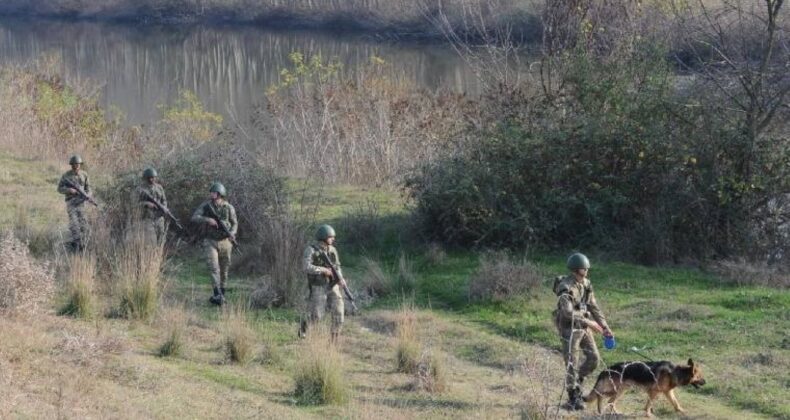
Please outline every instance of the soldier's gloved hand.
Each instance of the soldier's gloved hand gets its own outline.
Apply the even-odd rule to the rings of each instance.
[[[79,192],[76,189],[72,188],[68,188],[67,191],[70,195],[75,195]]]
[[[156,207],[153,203],[149,202],[144,202],[144,205],[149,208],[152,209],[156,208]]]
[[[603,335],[606,337],[612,337],[614,336],[611,330],[607,329],[604,329],[603,331]]]
[[[213,219],[208,217],[207,222],[210,226],[215,228],[219,226],[218,225],[217,222]]]
[[[322,275],[329,278],[333,277],[332,271],[328,268],[322,267]]]

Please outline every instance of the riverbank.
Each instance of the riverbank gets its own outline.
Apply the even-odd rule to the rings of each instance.
[[[328,2],[263,0],[252,6],[239,1],[211,0],[192,2],[170,0],[118,1],[109,4],[85,2],[76,3],[63,0],[38,0],[28,1],[12,0],[0,5],[0,16],[19,18],[42,18],[75,21],[82,20],[155,25],[216,24],[247,25],[276,29],[318,30],[345,33],[355,33],[391,40],[418,41],[437,41],[446,39],[446,31],[450,30],[465,39],[482,41],[487,34],[506,30],[515,38],[527,43],[540,40],[542,31],[537,2],[490,1],[482,0],[475,2],[450,1],[442,6],[404,0],[385,2],[366,0],[351,0]]]

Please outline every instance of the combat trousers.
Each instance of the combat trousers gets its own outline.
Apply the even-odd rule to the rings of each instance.
[[[74,250],[81,250],[85,247],[88,236],[89,227],[85,215],[85,207],[84,202],[79,204],[71,204],[67,201],[66,205],[69,222],[70,238],[70,243]]]
[[[214,288],[224,288],[227,280],[231,259],[232,245],[229,239],[216,240],[205,238],[203,242],[205,256],[213,282]]]
[[[162,244],[165,240],[166,228],[165,221],[164,217],[159,217],[155,219],[146,219],[145,222],[146,234],[156,238],[158,244]]]
[[[568,391],[576,389],[584,379],[597,368],[600,358],[593,334],[588,328],[579,329],[563,328],[560,332],[562,343],[564,361],[566,368],[565,384]],[[580,363],[580,351],[584,353],[584,362]]]
[[[331,333],[336,336],[341,330],[344,319],[344,300],[340,290],[340,286],[337,284],[331,287],[322,285],[310,286],[309,314],[309,318],[312,324],[318,321],[323,317],[324,308],[331,313]]]

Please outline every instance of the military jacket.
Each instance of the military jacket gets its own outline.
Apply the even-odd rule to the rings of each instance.
[[[230,233],[235,236],[238,228],[238,223],[235,209],[231,204],[224,200],[215,205],[210,199],[201,204],[194,212],[190,221],[201,225],[203,234],[205,238],[216,240],[222,240],[228,238],[228,235],[223,232],[221,228],[213,228],[206,224],[212,209],[219,218],[222,223],[227,226]]]
[[[138,199],[143,211],[143,218],[148,219],[156,219],[164,217],[164,213],[160,210],[156,208],[149,208],[143,204],[150,201],[150,198],[145,194],[147,193],[165,207],[167,207],[167,199],[163,188],[159,183],[150,184],[146,181],[138,187]]]
[[[320,255],[321,251],[325,251],[340,276],[343,277],[337,250],[334,246],[328,245],[322,242],[317,242],[306,247],[303,257],[303,266],[308,278],[309,284],[316,286],[329,284],[330,278],[326,277],[321,274],[321,267],[328,268],[328,266]]]
[[[82,187],[85,192],[89,195],[91,194],[91,189],[87,172],[80,170],[78,174],[72,169],[63,174],[58,184],[58,192],[65,195],[65,201],[70,205],[77,206],[83,204],[86,200],[77,194],[69,194],[68,189],[73,187],[66,185],[67,181],[71,181],[73,183]]]
[[[562,329],[573,328],[586,328],[590,323],[590,317],[605,329],[609,329],[605,317],[597,303],[594,294],[591,282],[586,277],[582,282],[578,282],[572,274],[555,280],[554,291],[558,298],[557,308],[554,313],[557,326]]]

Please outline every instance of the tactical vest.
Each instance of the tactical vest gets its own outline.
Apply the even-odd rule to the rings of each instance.
[[[321,249],[315,243],[310,245],[313,251],[311,257],[311,264],[317,266],[329,268],[328,267],[320,255]],[[308,274],[308,282],[310,286],[325,286],[329,284],[330,278],[322,275]],[[326,252],[332,264],[337,265],[337,254],[335,248],[330,246]]]

